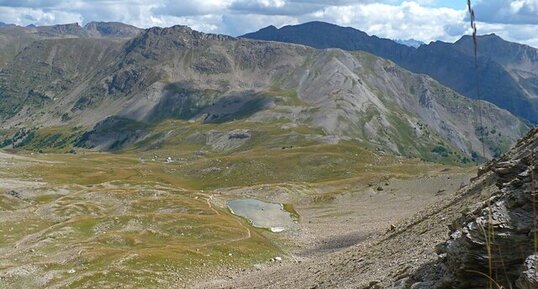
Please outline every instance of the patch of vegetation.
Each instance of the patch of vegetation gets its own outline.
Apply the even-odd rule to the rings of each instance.
[[[75,146],[83,148],[92,148],[99,147],[104,150],[117,151],[121,149],[125,146],[146,135],[149,126],[147,124],[133,120],[125,118],[113,116],[106,119],[95,125],[93,129],[79,136],[74,142]]]
[[[8,266],[22,266],[26,264],[43,264],[38,268],[56,276],[47,281],[47,286],[61,285],[67,288],[78,288],[89,284],[106,288],[113,286],[147,287],[157,284],[176,284],[179,276],[185,282],[199,277],[200,272],[214,272],[220,268],[240,268],[267,261],[276,254],[281,254],[278,249],[257,230],[249,229],[248,225],[221,209],[210,204],[207,195],[179,188],[181,182],[176,178],[159,177],[166,165],[159,163],[151,163],[146,167],[137,167],[138,160],[131,155],[118,155],[90,153],[75,155],[39,155],[39,159],[19,167],[14,165],[9,173],[18,176],[23,172],[30,178],[40,178],[52,187],[39,189],[46,191],[61,190],[62,194],[33,195],[21,200],[0,194],[0,207],[18,217],[0,223],[0,249],[7,248],[17,241],[32,234],[39,234],[40,238],[32,239],[20,250],[9,250],[8,256],[14,261]],[[3,281],[15,288],[27,284],[35,284],[39,275],[35,274],[27,278],[9,278]],[[36,214],[25,214],[27,205],[33,205]],[[74,257],[67,260],[60,256],[66,253]],[[137,171],[150,172],[151,176],[138,174]],[[88,186],[86,190],[76,184]]]
[[[391,122],[395,125],[395,129],[391,131],[391,138],[396,144],[403,155],[414,155],[425,161],[437,162],[447,164],[467,164],[465,157],[462,152],[455,148],[450,144],[443,140],[443,138],[433,131],[425,124],[420,123],[417,125],[421,131],[420,134],[407,122],[405,117],[390,116]]]
[[[437,154],[443,157],[447,157],[449,156],[449,152],[447,148],[441,145],[436,145],[432,150],[432,152]]]
[[[266,107],[269,101],[267,97],[263,95],[255,93],[248,93],[244,94],[227,96],[220,98],[214,103],[203,111],[207,115],[204,119],[204,123],[221,123],[246,118]]]
[[[160,121],[164,119],[171,118],[187,120],[197,115],[212,104],[219,96],[219,92],[212,90],[201,90],[193,88],[189,83],[178,82],[167,84],[163,90],[165,95],[159,104],[156,105],[147,121],[153,123]]]
[[[11,145],[15,148],[23,149],[38,152],[54,152],[58,153],[63,152],[72,152],[73,150],[76,139],[80,136],[81,132],[69,127],[51,127],[47,128],[36,128],[29,130],[21,129],[14,135],[6,140],[5,141],[6,145]]]
[[[494,158],[498,158],[502,156],[503,153],[509,150],[510,146],[510,141],[499,132],[497,132],[496,128],[490,128],[486,126],[482,127],[483,126],[477,126],[475,130],[477,135],[481,141],[485,144],[486,148],[492,153]]]

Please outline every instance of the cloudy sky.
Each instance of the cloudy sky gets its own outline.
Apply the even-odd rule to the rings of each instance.
[[[280,26],[318,20],[356,28],[371,34],[394,39],[415,39],[427,42],[434,40],[455,41],[463,34],[469,32],[466,11],[466,0],[383,0],[379,1],[363,0],[149,0],[0,0],[0,22],[24,25],[32,24],[43,25],[78,22],[82,24],[92,21],[119,21],[141,27],[168,26],[179,24],[188,25],[197,30],[215,33],[222,33],[237,36],[270,25]],[[538,0],[474,0],[480,34],[495,33],[506,39],[523,43],[538,47]]]

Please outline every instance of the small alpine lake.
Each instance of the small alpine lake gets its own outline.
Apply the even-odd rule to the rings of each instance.
[[[226,203],[232,214],[245,218],[255,227],[268,229],[273,232],[282,232],[291,228],[296,224],[294,213],[286,210],[284,204],[266,202],[251,198],[239,199],[231,200]]]

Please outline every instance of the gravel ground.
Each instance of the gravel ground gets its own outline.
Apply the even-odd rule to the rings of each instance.
[[[199,284],[197,288],[381,288],[390,287],[410,277],[411,272],[424,268],[437,259],[434,246],[447,238],[447,226],[479,199],[487,197],[487,188],[494,189],[491,176],[485,175],[469,184],[472,173],[455,173],[448,172],[433,176],[425,176],[410,180],[389,180],[380,184],[372,184],[366,189],[338,196],[325,207],[305,206],[297,208],[302,217],[300,233],[295,234],[295,246],[290,247],[290,256],[281,263],[275,261],[273,266],[264,265],[243,272],[228,272],[225,278],[219,277]],[[481,187],[482,195],[476,188]]]

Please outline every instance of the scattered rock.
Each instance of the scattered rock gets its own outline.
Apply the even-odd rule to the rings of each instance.
[[[22,197],[21,193],[13,190],[12,190],[10,191],[9,191],[3,194],[19,199],[22,199]]]
[[[534,254],[529,256],[526,260],[523,266],[523,270],[519,278],[516,282],[517,287],[521,289],[534,289],[538,288],[538,254]]]
[[[228,138],[231,139],[247,139],[251,137],[251,135],[249,132],[242,130],[235,130],[228,133]]]
[[[384,287],[382,286],[381,285],[381,281],[377,280],[372,280],[374,281],[370,281],[369,284],[368,288],[373,289],[380,289]]]
[[[434,284],[434,282],[416,282],[418,283],[414,283],[410,288],[411,289],[428,289],[433,288]]]
[[[445,189],[441,189],[437,191],[435,195],[438,196],[443,194],[447,191]]]

